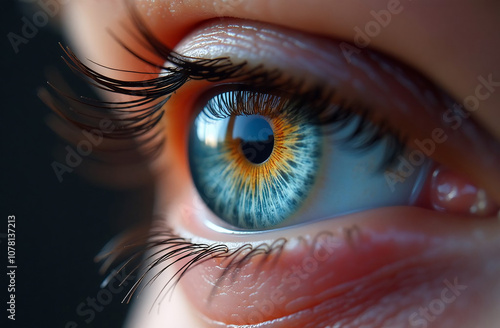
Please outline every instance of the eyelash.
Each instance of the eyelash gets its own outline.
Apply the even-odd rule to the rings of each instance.
[[[252,85],[251,91],[261,90],[284,96],[287,104],[300,109],[306,104],[311,110],[306,112],[321,125],[333,128],[332,132],[340,130],[356,117],[360,118],[356,130],[342,140],[355,150],[366,150],[384,138],[388,138],[387,151],[382,167],[387,168],[404,150],[405,138],[384,122],[372,123],[368,110],[351,106],[341,100],[332,112],[330,104],[334,94],[320,87],[315,87],[304,90],[304,82],[285,78],[279,70],[266,70],[262,65],[254,68],[247,67],[246,63],[234,64],[228,58],[200,59],[183,56],[175,52],[156,39],[139,16],[134,7],[130,5],[130,15],[139,34],[129,31],[145,48],[165,62],[174,64],[175,68],[157,65],[132,50],[110,31],[117,42],[138,59],[150,65],[157,73],[139,72],[128,72],[140,74],[157,74],[163,69],[161,76],[141,81],[131,81],[117,80],[99,73],[80,61],[70,48],[61,46],[67,58],[63,58],[72,71],[96,88],[116,94],[138,97],[129,101],[106,102],[84,97],[75,97],[49,83],[56,95],[42,94],[42,100],[60,116],[78,129],[90,131],[99,128],[99,122],[104,119],[111,120],[118,128],[110,132],[102,131],[105,138],[130,141],[155,129],[163,116],[163,107],[171,95],[190,80],[205,80],[210,82],[231,81]],[[236,274],[239,268],[255,256],[264,254],[264,259],[271,253],[281,251],[287,240],[283,237],[270,245],[265,243],[255,246],[248,244],[232,249],[223,243],[205,244],[195,243],[174,233],[170,228],[161,225],[162,220],[153,220],[152,224],[131,232],[125,237],[115,241],[96,257],[96,261],[103,261],[101,272],[105,272],[120,259],[128,258],[104,280],[103,286],[124,269],[132,267],[124,281],[141,268],[146,268],[124,299],[128,303],[134,294],[150,284],[169,267],[182,260],[187,260],[187,264],[176,271],[159,293],[157,301],[169,284],[176,285],[189,268],[214,258],[222,258],[226,261],[225,270],[219,281],[231,273]],[[141,144],[150,148],[148,160],[157,155],[163,144],[163,138],[158,138],[162,131],[158,129]],[[240,101],[233,102],[223,110],[230,114],[244,110]],[[145,283],[148,273],[155,268],[162,269]],[[93,63],[110,70],[123,71],[98,64]],[[239,90],[233,101],[245,91]],[[150,251],[154,252],[143,258]]]
[[[384,121],[373,122],[368,109],[353,105],[342,99],[336,101],[337,105],[332,112],[331,101],[335,96],[333,91],[321,86],[314,86],[304,90],[304,82],[284,77],[280,70],[266,70],[263,65],[252,68],[247,67],[246,63],[234,64],[227,58],[205,59],[188,57],[178,54],[155,38],[129,2],[129,11],[139,35],[127,30],[139,43],[162,61],[174,64],[175,68],[157,65],[131,49],[109,30],[109,32],[120,45],[137,58],[158,71],[165,70],[161,76],[146,80],[132,81],[118,80],[99,73],[80,61],[70,48],[61,46],[67,58],[62,57],[71,70],[94,87],[115,94],[138,97],[137,99],[121,102],[106,102],[85,97],[76,98],[48,83],[59,97],[50,96],[46,93],[42,98],[59,116],[67,120],[78,129],[90,131],[99,128],[100,120],[109,119],[117,128],[109,132],[102,131],[105,138],[116,140],[134,140],[157,127],[164,114],[163,107],[171,95],[190,80],[201,80],[216,82],[232,80],[251,85],[253,90],[263,90],[283,95],[300,110],[306,103],[308,108],[307,113],[320,124],[331,128],[330,132],[338,132],[357,116],[358,120],[356,130],[338,142],[345,143],[353,150],[366,150],[383,139],[388,139],[385,157],[380,166],[380,170],[388,168],[405,149],[406,137]],[[157,138],[161,131],[157,129],[153,135],[142,141],[141,147],[151,141],[149,155],[143,159],[148,160],[157,155],[164,144],[163,138]],[[95,65],[114,71],[125,71],[101,65],[91,61]],[[126,71],[134,74],[159,74],[155,73]]]
[[[235,248],[230,248],[222,243],[205,244],[193,242],[174,233],[172,229],[167,227],[162,223],[163,218],[154,219],[151,225],[145,225],[141,228],[130,230],[128,234],[110,242],[95,258],[95,262],[102,262],[100,272],[104,274],[111,267],[117,267],[104,280],[101,285],[102,289],[123,270],[132,268],[124,278],[123,283],[141,269],[145,270],[130,289],[121,302],[129,303],[136,292],[140,292],[146,287],[151,284],[166,270],[178,262],[185,260],[186,264],[177,270],[159,292],[152,306],[162,297],[166,297],[175,287],[187,271],[195,266],[212,259],[222,259],[220,265],[224,267],[224,271],[213,288],[211,295],[215,293],[221,281],[230,274],[236,275],[239,269],[255,256],[262,255],[262,262],[271,254],[280,253],[287,242],[287,238],[279,238],[271,244],[263,243],[256,246],[245,244]],[[159,272],[155,274],[146,281],[148,274],[157,268],[161,268]],[[119,265],[114,265],[122,258],[127,259]],[[170,284],[170,290],[164,291]],[[144,257],[150,251],[154,252]]]

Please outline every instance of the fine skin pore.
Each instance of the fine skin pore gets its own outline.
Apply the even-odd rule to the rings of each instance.
[[[270,268],[253,280],[249,278],[255,270],[256,262],[243,266],[239,283],[221,286],[221,293],[209,307],[205,301],[220,270],[219,263],[209,262],[193,269],[175,291],[170,301],[166,298],[150,312],[161,287],[170,277],[168,272],[140,294],[128,318],[128,327],[223,327],[233,323],[235,328],[250,315],[239,305],[247,299],[252,305],[272,298],[268,291],[280,289],[289,268],[301,266],[311,250],[314,238],[327,230],[333,237],[324,244],[334,243],[334,256],[320,260],[319,268],[307,274],[302,271],[295,276],[300,282],[298,289],[284,289],[286,300],[274,303],[274,312],[260,311],[266,323],[251,327],[323,327],[340,323],[340,327],[496,327],[499,321],[500,289],[500,223],[496,219],[456,216],[428,210],[404,207],[383,208],[265,234],[233,235],[212,231],[201,222],[200,215],[209,216],[191,183],[186,161],[185,138],[193,112],[176,110],[190,105],[190,98],[207,86],[202,82],[189,84],[173,97],[166,112],[167,155],[151,166],[158,175],[157,211],[170,219],[168,224],[184,235],[203,241],[226,242],[230,245],[270,243],[283,236],[289,240],[272,274]],[[500,43],[498,39],[500,3],[496,1],[423,1],[401,1],[389,24],[370,40],[369,47],[389,55],[416,69],[459,101],[477,93],[478,76],[491,77],[494,83],[500,84]],[[253,20],[352,43],[356,33],[354,29],[374,20],[369,11],[387,9],[389,1],[274,0],[234,1],[137,1],[137,8],[157,37],[167,45],[185,51],[190,38],[198,36],[207,25],[220,23],[219,16],[233,17],[235,23]],[[122,48],[105,31],[110,28],[127,44],[135,44],[119,25],[128,21],[128,12],[122,1],[73,0],[64,6],[63,20],[73,48],[80,58],[87,58],[106,66],[142,71],[146,67]],[[486,190],[496,203],[500,204],[499,171],[493,164],[487,169],[476,167],[494,155],[482,154],[486,160],[469,161],[460,167],[461,173]],[[500,141],[500,86],[487,99],[481,100],[479,109],[471,115],[492,140]],[[448,300],[456,296],[437,317],[418,311],[444,296]],[[415,312],[424,319],[420,325],[410,325],[409,319]],[[328,275],[340,264],[350,276]],[[176,203],[198,210],[179,215]],[[130,78],[126,73],[103,71],[108,75],[123,79]],[[469,149],[461,149],[461,156],[467,157]],[[170,174],[160,170],[167,165],[171,168]],[[369,263],[373,266],[352,264],[354,258],[359,263]],[[373,261],[374,254],[385,255]],[[345,304],[356,312],[346,311]],[[459,286],[452,290],[447,284]]]

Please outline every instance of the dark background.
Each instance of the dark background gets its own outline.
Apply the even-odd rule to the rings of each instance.
[[[54,23],[39,27],[36,35],[28,39],[28,44],[20,44],[17,55],[7,36],[10,31],[22,37],[23,16],[32,21],[33,14],[41,9],[37,1],[4,0],[1,16],[2,37],[1,66],[1,149],[0,238],[2,282],[0,286],[2,327],[73,327],[68,322],[73,320],[77,327],[121,327],[129,306],[121,303],[126,291],[111,294],[112,300],[107,300],[101,293],[108,305],[97,304],[99,310],[92,310],[88,298],[97,298],[100,291],[99,286],[104,277],[98,274],[98,265],[93,262],[93,258],[107,241],[132,222],[149,213],[152,203],[152,186],[146,186],[132,190],[112,190],[93,185],[75,173],[65,174],[63,182],[59,182],[51,166],[55,158],[54,154],[64,148],[67,143],[58,137],[44,122],[51,111],[37,98],[37,88],[44,86],[47,79],[45,72],[47,68],[57,68],[68,73],[60,57],[62,53],[57,43],[66,41]],[[16,279],[16,322],[7,319],[6,302],[8,297],[6,276],[7,254],[7,241],[6,236],[8,215],[16,215],[16,261],[18,265]],[[70,84],[77,88],[86,88],[74,77]],[[77,313],[77,308],[82,302],[84,315]]]

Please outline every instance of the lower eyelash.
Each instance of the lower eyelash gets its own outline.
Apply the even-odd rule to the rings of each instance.
[[[231,274],[231,279],[235,279],[239,269],[256,256],[261,255],[263,261],[272,254],[279,255],[287,242],[287,238],[279,238],[271,244],[263,243],[257,246],[247,244],[234,248],[230,248],[226,245],[221,243],[206,244],[194,243],[189,240],[178,235],[170,228],[166,227],[160,218],[155,220],[151,226],[145,226],[141,229],[135,229],[128,234],[116,238],[106,245],[100,253],[95,258],[95,262],[102,262],[100,272],[104,273],[122,258],[128,258],[118,266],[106,277],[101,285],[102,289],[121,272],[127,269],[131,269],[122,282],[127,280],[142,268],[144,270],[121,302],[129,303],[133,296],[151,284],[170,267],[181,261],[187,262],[175,272],[161,289],[152,306],[172,292],[180,280],[190,269],[211,259],[223,259],[220,265],[224,265],[224,270],[213,287],[209,301],[215,294],[222,280]],[[147,277],[158,267],[160,271],[151,277]]]

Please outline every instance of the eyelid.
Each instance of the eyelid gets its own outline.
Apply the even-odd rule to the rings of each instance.
[[[469,95],[473,95],[478,84],[477,77],[493,74],[495,82],[499,75],[497,60],[500,56],[495,30],[498,22],[495,2],[482,3],[461,0],[448,7],[444,1],[432,2],[427,1],[407,3],[401,2],[404,9],[400,14],[393,16],[389,25],[381,29],[381,33],[370,40],[369,47],[381,50],[417,68],[460,100]],[[376,0],[368,2],[319,0],[314,7],[301,0],[279,0],[232,1],[220,0],[207,2],[203,0],[181,1],[169,1],[167,6],[164,1],[132,0],[128,3],[135,3],[138,10],[161,41],[174,47],[184,35],[204,20],[226,16],[261,21],[353,42],[356,35],[355,27],[364,28],[367,23],[373,21],[370,11],[386,10],[389,2]],[[65,31],[75,43],[75,48],[82,58],[90,58],[104,65],[141,71],[145,65],[133,58],[110,37],[106,30],[123,31],[123,26],[128,24],[128,13],[125,4],[129,1],[72,1],[64,6]],[[481,101],[481,109],[473,114],[500,141],[498,125],[500,119],[498,108],[500,93],[494,92],[487,100]],[[128,44],[134,44],[133,39],[121,32]],[[131,76],[116,72],[115,77]],[[454,18],[465,16],[468,20],[458,20]]]
[[[292,78],[299,76],[308,81],[322,81],[344,97],[350,98],[357,108],[373,109],[373,120],[377,122],[385,120],[393,127],[404,132],[409,137],[408,144],[418,150],[421,143],[430,139],[435,145],[432,154],[426,153],[441,163],[470,176],[472,180],[487,190],[496,201],[500,201],[500,191],[494,187],[500,185],[500,171],[496,165],[500,160],[500,146],[493,138],[479,128],[473,120],[460,117],[464,113],[456,112],[454,101],[447,95],[412,69],[374,52],[367,50],[358,55],[349,64],[345,59],[337,41],[277,27],[269,28],[267,24],[227,19],[223,22],[209,21],[180,42],[175,50],[183,55],[206,58],[228,57],[236,63],[246,61],[249,66],[265,65],[268,70],[277,69]],[[445,143],[438,143],[433,139],[437,128],[444,137]],[[468,151],[468,156],[464,156],[464,151]]]

